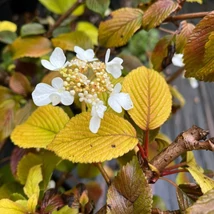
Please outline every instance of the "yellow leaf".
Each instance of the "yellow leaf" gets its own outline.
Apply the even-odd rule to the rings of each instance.
[[[38,198],[40,190],[39,185],[39,184],[42,180],[42,172],[41,165],[37,165],[33,167],[29,170],[29,171],[26,183],[24,187],[24,191],[25,193],[28,197],[29,199],[32,195],[36,194]]]
[[[47,38],[40,36],[30,36],[32,37],[28,37],[22,38],[20,37],[15,40],[10,46],[13,55],[13,59],[15,59],[25,57],[40,57],[48,53],[52,50],[51,46],[51,42]]]
[[[17,28],[16,24],[12,23],[14,22],[6,21],[1,21],[0,24],[0,31],[7,31],[16,32]]]
[[[68,50],[72,51],[74,50],[74,46],[79,46],[84,49],[94,48],[91,40],[87,34],[81,31],[77,31],[69,33],[61,34],[58,36],[52,39],[52,42],[55,47],[59,47],[63,49],[64,50]]]
[[[0,213],[3,214],[25,214],[27,213],[27,209],[26,211],[25,207],[22,206],[17,203],[14,202],[8,199],[3,199],[1,200],[0,201]]]
[[[33,194],[29,199],[27,202],[27,206],[28,212],[33,213],[35,213],[37,204],[38,204],[38,195],[37,194]]]
[[[195,2],[201,4],[203,3],[203,0],[186,0],[186,2],[192,2],[190,3]]]
[[[147,29],[148,30],[155,27],[159,25],[173,12],[178,8],[178,3],[173,1],[174,0],[157,0],[159,1],[155,1],[145,12],[143,17],[142,24],[143,28]]]
[[[102,46],[109,47],[118,47],[126,44],[131,37],[141,26],[142,19],[143,13],[142,11],[138,9],[128,8],[122,8],[111,13],[111,18],[107,20],[100,23],[99,30],[99,42]]]
[[[203,170],[196,162],[194,158],[194,156],[193,152],[187,152],[187,156],[186,161],[188,166],[187,169],[191,174],[192,176],[199,185],[200,186],[202,191],[204,194],[210,190],[214,188],[214,180],[210,178],[203,174]]]
[[[168,86],[166,82],[162,76],[157,72],[151,69],[147,69],[147,68],[143,66],[131,71],[125,78],[123,83],[123,87],[122,91],[126,92],[130,95],[133,102],[134,108],[128,111],[128,112],[134,121],[141,129],[146,130],[151,130],[156,128],[162,125],[166,121],[169,116],[171,111],[172,101],[171,94]]]
[[[91,40],[94,45],[97,45],[98,43],[98,31],[97,27],[92,24],[89,22],[78,22],[76,28],[77,31],[81,31],[88,35],[88,36]]]
[[[46,8],[52,12],[53,12],[57,14],[61,14],[65,13],[68,9],[72,7],[72,5],[76,3],[78,1],[76,0],[39,0],[41,4],[43,4]],[[78,15],[82,15],[82,14],[84,11],[84,7],[85,6],[81,5],[74,10],[72,14],[78,16]]]
[[[47,148],[51,150],[64,159],[67,159],[73,162],[88,163],[97,162],[101,162],[122,156],[124,154],[135,147],[138,142],[136,136],[136,132],[129,122],[113,113],[106,112],[104,118],[102,119],[100,128],[97,134],[93,134],[89,129],[89,123],[91,116],[90,112],[86,112],[78,115],[72,118],[67,124],[63,130],[61,130],[59,134],[57,134],[54,140]]]
[[[47,105],[47,106],[40,107],[35,111],[33,113],[25,123],[20,125],[16,127],[12,133],[11,138],[14,143],[15,144],[21,147],[26,148],[44,148],[50,143],[51,143],[55,136],[60,130],[64,128],[65,124],[69,121],[69,118],[65,112],[59,107],[55,107],[51,105]]]

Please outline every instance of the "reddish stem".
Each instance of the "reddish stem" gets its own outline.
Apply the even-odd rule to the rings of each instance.
[[[142,158],[145,159],[146,159],[145,151],[144,150],[142,146],[138,143],[137,145],[139,149],[139,151],[141,155]]]
[[[165,171],[168,171],[179,168],[180,167],[186,166],[188,164],[185,162],[181,162],[183,163],[176,164],[172,166],[167,167],[166,166]]]
[[[166,176],[172,174],[174,174],[182,172],[188,172],[188,170],[184,169],[177,169],[179,170],[165,171],[161,172],[161,176]]]
[[[144,144],[144,148],[146,159],[148,157],[148,153],[149,139],[149,130],[147,129],[145,133]]]

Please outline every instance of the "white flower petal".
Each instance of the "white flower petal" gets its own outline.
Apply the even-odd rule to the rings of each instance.
[[[101,120],[98,116],[92,116],[90,120],[89,128],[92,133],[97,133],[100,126]]]
[[[133,104],[131,99],[129,95],[129,94],[121,92],[122,93],[117,94],[119,95],[117,99],[118,99],[118,102],[122,107],[123,108],[126,110],[131,110],[129,109],[133,108]]]
[[[105,63],[109,63],[108,62],[110,55],[110,49],[107,49],[105,57]]]
[[[196,88],[199,86],[198,81],[194,78],[189,78],[189,80],[191,87],[195,89]]]
[[[53,79],[51,83],[53,87],[57,89],[61,89],[63,86],[63,79],[59,77],[57,77]]]
[[[54,106],[60,103],[61,99],[60,95],[57,93],[53,93],[49,96],[52,103],[53,106],[54,104]]]
[[[109,105],[115,112],[120,113],[122,112],[122,110],[121,106],[118,102],[117,100],[119,96],[118,95],[120,94],[114,94],[110,96],[108,100],[108,103]]]
[[[94,58],[95,54],[93,50],[91,49],[85,50],[77,46],[76,47],[75,45],[74,50],[76,53],[76,57],[79,59],[87,62],[88,60],[88,62],[93,61],[98,59]]]
[[[174,65],[179,67],[183,67],[185,64],[183,62],[183,54],[177,54],[175,53],[172,59],[173,66]]]
[[[121,65],[113,64],[106,64],[106,71],[109,73],[116,79],[120,77],[122,73],[120,66]]]
[[[104,112],[106,111],[107,107],[102,104],[101,104],[97,106],[96,109],[97,115],[101,118],[105,117],[104,116]]]
[[[50,103],[51,102],[50,97],[51,94],[57,91],[55,90],[57,89],[55,89],[49,85],[44,83],[39,83],[36,87],[32,93],[32,97],[35,104],[35,105],[40,106],[46,105]]]
[[[50,57],[50,62],[54,67],[55,65],[56,70],[58,68],[62,68],[64,65],[66,61],[66,58],[62,49],[58,47],[56,47],[52,53]]]
[[[74,52],[76,53],[76,57],[81,60],[85,60],[84,54],[84,50],[78,46],[74,46]]]
[[[56,67],[51,64],[48,60],[41,60],[41,64],[44,65],[42,66],[49,70],[53,71],[56,70]]]
[[[117,83],[114,87],[114,88],[112,92],[112,94],[119,93],[121,91],[122,85],[119,83]]]
[[[64,105],[68,106],[72,104],[74,100],[74,96],[73,96],[67,91],[64,92],[60,94],[61,98],[61,103]]]

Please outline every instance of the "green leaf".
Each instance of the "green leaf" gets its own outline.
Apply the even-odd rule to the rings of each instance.
[[[37,58],[35,57],[40,57],[48,53],[52,50],[51,48],[51,44],[50,40],[44,37],[40,36],[30,36],[32,37],[28,37],[22,38],[20,37],[15,40],[10,46],[13,55],[13,59],[15,59],[25,57],[32,57]]]
[[[191,2],[191,3],[195,2],[201,4],[203,3],[203,0],[186,0],[186,2]]]
[[[11,199],[11,195],[15,192],[22,192],[22,187],[19,183],[15,182],[10,182],[3,184],[0,188],[0,199],[2,199],[6,198]]]
[[[185,105],[185,100],[183,96],[178,90],[179,89],[174,88],[176,87],[168,86],[170,87],[170,91],[173,97],[174,98],[178,100],[179,102],[179,106],[182,107]]]
[[[128,93],[132,100],[134,107],[128,111],[129,114],[134,121],[141,129],[146,130],[151,130],[155,129],[159,127],[166,121],[169,116],[171,111],[172,101],[171,94],[168,86],[166,82],[162,76],[157,72],[151,69],[147,69],[147,68],[143,66],[131,71],[124,79],[122,91]]]
[[[81,31],[76,31],[69,33],[61,34],[58,36],[52,39],[53,46],[62,48],[64,50],[68,50],[72,51],[74,50],[74,46],[79,46],[84,49],[94,48],[91,40],[89,36],[85,33]]]
[[[97,167],[92,164],[78,164],[77,167],[77,173],[80,178],[95,178],[98,174],[99,176],[100,172]]]
[[[8,31],[15,32],[17,29],[17,27],[15,23],[8,21],[0,21],[0,31]]]
[[[79,22],[78,21],[76,28],[77,31],[79,31],[83,32],[89,37],[93,44],[93,45],[97,45],[98,43],[98,31],[97,27],[90,23],[91,22],[86,22],[83,21]],[[88,30],[85,30],[86,29]]]
[[[26,214],[27,212],[26,208],[20,205],[19,204],[12,201],[8,199],[3,199],[1,200],[0,201],[0,213],[5,214]]]
[[[179,31],[177,35],[176,36],[176,53],[182,53],[184,48],[186,44],[188,39],[192,33],[192,32],[195,27],[193,24],[189,23],[185,22],[187,21],[183,21],[180,23],[179,30]]]
[[[187,214],[212,214],[213,212],[214,196],[214,189],[213,189],[209,191],[204,195],[199,198],[196,203],[192,204],[194,205],[190,207],[184,212]]]
[[[60,130],[64,128],[65,124],[69,121],[69,118],[65,112],[59,107],[55,107],[51,105],[47,105],[47,106],[40,107],[35,111],[33,113],[25,123],[17,126],[12,133],[11,138],[14,143],[20,147],[27,148],[44,148],[50,143],[51,143],[55,136]]]
[[[38,1],[46,7],[46,8],[52,12],[56,13],[57,14],[63,14],[77,2],[77,0],[40,0]],[[72,14],[77,16],[82,14],[84,12],[84,8],[83,5],[80,5],[77,9],[76,8]]]
[[[186,73],[185,71],[185,77],[194,77],[199,80],[204,81],[213,81],[213,57],[213,53],[212,46],[213,42],[214,22],[214,11],[212,11],[199,22],[196,26],[188,40],[188,41],[184,49],[184,61]]]
[[[100,44],[105,47],[118,47],[126,44],[128,41],[139,28],[140,30],[143,13],[142,11],[138,9],[128,8],[122,8],[111,13],[111,18],[107,20],[100,23],[99,30],[99,35],[98,39]]]
[[[158,134],[155,138],[155,140],[158,146],[158,150],[159,152],[161,151],[168,146],[169,146],[170,142],[171,144],[171,139],[170,141],[169,137],[162,133],[158,133]]]
[[[153,202],[152,206],[153,208],[157,208],[163,210],[167,210],[166,205],[162,197],[158,196],[159,195],[154,195],[153,198]]]
[[[172,52],[174,45],[174,36],[172,35],[168,35],[166,36],[165,36],[159,40],[154,49],[151,56],[151,60],[153,67],[154,70],[161,71],[167,66],[170,64],[171,64],[171,60],[172,56],[174,53]]]
[[[43,26],[44,25],[42,25],[38,23],[28,23],[30,24],[26,24],[21,27],[21,36],[23,37],[33,35],[37,35],[45,33],[46,31]]]
[[[20,161],[17,168],[17,176],[21,184],[25,184],[27,179],[27,177],[31,168],[37,165],[41,165],[42,164],[42,160],[40,156],[36,154],[30,153],[29,153],[25,155]]]
[[[79,210],[76,208],[71,208],[67,206],[69,205],[67,205],[65,206],[58,211],[53,211],[52,214],[79,214]]]
[[[9,44],[13,43],[13,42],[17,37],[16,33],[9,31],[1,31],[0,34],[0,42],[7,44]]]
[[[101,14],[103,17],[105,12],[108,8],[110,3],[110,0],[86,0],[86,5],[88,8],[89,9],[93,11],[94,12]]]
[[[118,174],[115,178],[108,190],[107,197],[107,214],[130,213],[138,214],[139,213],[150,214],[152,206],[152,193],[150,185],[147,182],[147,180],[140,166],[136,157],[134,157],[133,160],[121,169]]]
[[[154,28],[161,24],[166,18],[178,8],[178,3],[173,1],[174,0],[157,0],[159,1],[155,1],[145,12],[142,21],[142,25],[144,29],[148,30],[152,28]]]
[[[89,123],[91,116],[90,112],[86,112],[75,116],[68,122],[64,129],[59,132],[56,136],[52,143],[48,145],[48,149],[53,150],[56,154],[64,159],[67,159],[73,162],[85,163],[100,162],[113,159],[118,157],[126,153],[130,150],[134,148],[138,142],[135,130],[128,121],[127,121],[113,113],[106,112],[104,117],[101,122],[101,126],[97,134],[92,133],[89,129]],[[117,126],[119,122],[120,126]]]

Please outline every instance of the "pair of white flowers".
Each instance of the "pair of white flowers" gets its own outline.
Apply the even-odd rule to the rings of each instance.
[[[67,106],[72,104],[74,100],[74,96],[75,92],[73,94],[70,92],[65,90],[64,86],[64,82],[62,78],[57,77],[52,80],[52,86],[44,83],[39,83],[35,88],[32,94],[33,102],[38,106],[42,106],[51,103],[54,105],[61,103]],[[109,97],[108,102],[109,106],[116,112],[121,113],[123,108],[126,110],[133,108],[133,104],[129,95],[129,94],[121,92],[121,83],[116,84]],[[62,49],[57,47],[52,53],[49,60],[42,60],[41,62],[44,67],[48,69],[53,71],[62,69],[69,65],[69,62],[67,61]],[[97,133],[100,126],[101,120],[104,116],[104,112],[106,111],[107,107],[103,103],[103,101],[98,99],[92,104],[91,117],[89,128],[93,133]],[[115,78],[120,77],[122,73],[121,69],[123,68],[122,65],[123,60],[117,56],[113,60],[109,61],[110,53],[110,49],[108,49],[106,53],[105,60],[105,70],[109,73]],[[75,45],[74,49],[77,58],[85,62],[92,62],[96,60],[94,52],[92,49],[85,50]]]

